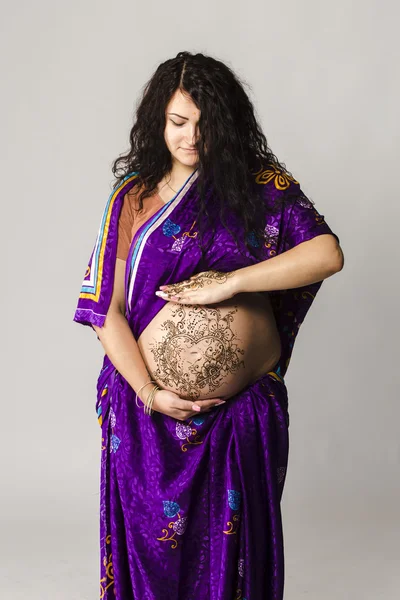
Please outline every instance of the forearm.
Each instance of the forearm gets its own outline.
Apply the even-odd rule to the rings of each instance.
[[[104,324],[101,328],[94,325],[94,328],[106,353],[115,367],[127,381],[132,388],[137,392],[143,385],[151,379],[144,362],[137,343],[125,317],[121,312],[115,311],[109,311]],[[143,393],[148,393],[153,389],[151,385],[145,387]]]
[[[326,236],[318,236],[283,253],[256,264],[233,271],[231,282],[236,293],[280,290],[301,287],[324,280],[340,270],[343,264],[343,255],[339,246],[321,239]]]

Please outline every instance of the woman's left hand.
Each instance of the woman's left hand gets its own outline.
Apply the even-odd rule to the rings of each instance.
[[[168,301],[173,301],[182,304],[198,304],[202,305],[218,303],[234,296],[237,292],[234,284],[235,278],[234,276],[235,272],[222,272],[211,270],[193,275],[190,279],[180,282],[163,286],[155,294]]]

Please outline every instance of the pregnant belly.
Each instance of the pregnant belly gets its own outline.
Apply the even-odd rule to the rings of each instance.
[[[229,300],[209,306],[193,305],[182,305],[168,301],[147,326],[138,339],[138,345],[151,378],[157,382],[160,387],[175,392],[183,399],[229,398],[270,370],[278,362],[281,352],[280,340],[271,306],[267,295],[258,293],[242,293]]]

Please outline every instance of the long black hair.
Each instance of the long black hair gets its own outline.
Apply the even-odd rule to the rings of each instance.
[[[200,237],[206,225],[213,227],[209,217],[205,192],[211,184],[213,192],[213,204],[217,203],[221,224],[235,237],[227,225],[225,218],[230,210],[238,216],[243,224],[246,248],[249,248],[247,237],[251,234],[263,240],[266,207],[262,195],[264,185],[255,185],[255,174],[270,168],[279,176],[288,176],[293,179],[291,174],[272,152],[256,118],[254,107],[244,88],[245,84],[225,63],[200,53],[194,54],[184,51],[160,64],[143,89],[143,93],[136,106],[136,118],[130,133],[130,150],[113,161],[112,172],[116,178],[114,190],[128,173],[138,172],[138,182],[142,190],[139,196],[139,211],[143,206],[143,199],[154,194],[158,183],[172,169],[172,159],[164,138],[166,108],[173,94],[178,90],[189,96],[200,111],[199,126],[199,138],[196,144],[198,160],[197,188],[200,199],[198,218],[198,225]]]

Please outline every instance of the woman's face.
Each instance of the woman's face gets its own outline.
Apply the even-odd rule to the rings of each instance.
[[[193,102],[189,96],[183,95],[181,91],[177,90],[168,104],[166,110],[166,124],[164,134],[166,144],[172,156],[172,161],[181,163],[186,166],[191,166],[196,167],[198,160],[198,155],[197,151],[189,151],[194,148],[197,139],[198,131],[198,122],[200,115],[200,111]]]

